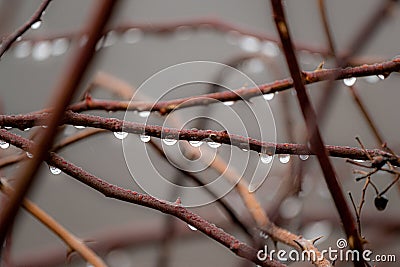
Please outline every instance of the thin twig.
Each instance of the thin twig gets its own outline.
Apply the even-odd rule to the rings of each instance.
[[[361,252],[363,251],[362,245],[353,216],[343,194],[342,188],[338,181],[334,170],[331,164],[319,131],[317,124],[315,111],[313,109],[305,88],[302,75],[293,47],[281,0],[271,0],[276,27],[282,42],[288,67],[297,93],[296,95],[298,99],[306,124],[309,136],[311,150],[316,154],[325,178],[325,180],[333,198],[342,222],[351,247]],[[355,266],[363,266],[363,260],[354,262]]]
[[[13,43],[27,31],[28,31],[35,22],[40,21],[42,15],[52,0],[44,0],[35,12],[30,19],[21,26],[14,32],[10,34],[10,35],[3,39],[0,48],[0,58],[2,57],[7,50],[11,47]]]
[[[71,249],[79,254],[89,263],[96,267],[105,267],[107,266],[103,260],[98,256],[88,247],[85,244],[66,229],[33,202],[25,198],[21,203],[22,207],[26,210],[37,219],[44,225],[62,239]],[[14,194],[14,190],[4,181],[0,181],[0,189],[8,195]]]
[[[61,157],[53,152],[49,152],[46,158],[46,162],[50,165],[58,168],[73,178],[85,184],[106,196],[112,198],[154,209],[164,213],[172,215],[193,226],[205,234],[223,245],[239,256],[247,259],[262,266],[272,266],[281,267],[286,266],[274,260],[268,259],[262,262],[257,258],[257,250],[242,242],[226,232],[202,218],[198,215],[191,212],[181,205],[157,199],[149,195],[144,194],[120,187],[109,183],[84,170]],[[31,141],[15,134],[0,129],[2,138],[11,144],[27,151],[32,151],[35,144]]]
[[[3,206],[0,212],[0,243],[3,243],[9,227],[13,222],[20,204],[31,185],[38,170],[40,165],[44,159],[52,145],[54,139],[57,133],[59,121],[63,116],[64,111],[70,102],[82,79],[95,53],[95,47],[97,42],[100,38],[104,28],[113,11],[114,6],[119,1],[109,0],[104,0],[100,3],[96,2],[96,10],[91,14],[89,22],[87,26],[90,32],[88,36],[88,40],[83,48],[78,48],[70,63],[55,87],[55,95],[51,100],[50,106],[55,110],[48,119],[47,128],[43,132],[33,151],[34,158],[27,163],[16,175],[17,179],[14,188],[15,192]]]
[[[184,129],[178,129],[125,121],[114,118],[105,118],[97,116],[67,112],[62,123],[105,129],[114,132],[126,132],[136,134],[143,134],[158,138],[167,138],[191,141],[213,141],[223,144],[227,144],[242,148],[244,144],[251,150],[261,153],[278,154],[303,155],[315,155],[316,151],[311,150],[305,145],[299,144],[279,143],[263,142],[259,140],[229,133],[223,131]],[[44,125],[41,123],[46,121],[48,115],[44,114],[38,114],[36,115],[26,115],[10,116],[0,115],[0,126],[11,126],[17,128],[24,128],[31,127],[35,125]],[[325,148],[330,156],[343,158],[363,160],[369,160],[368,156],[363,149],[354,147],[325,145]],[[370,149],[366,151],[373,157],[381,156],[396,167],[400,165],[399,159],[396,156],[384,151],[377,149]],[[4,130],[1,130],[0,136],[3,135]]]

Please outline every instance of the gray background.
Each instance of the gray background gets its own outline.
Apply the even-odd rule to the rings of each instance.
[[[211,30],[204,29],[192,31],[183,41],[179,33],[163,35],[145,34],[141,40],[134,44],[128,44],[118,39],[115,44],[100,51],[96,63],[86,78],[85,85],[96,72],[101,70],[112,74],[137,87],[155,73],[174,64],[196,60],[209,60],[223,63],[244,52],[239,45],[230,45],[225,34]],[[63,174],[56,176],[49,174],[48,167],[44,166],[29,197],[76,235],[80,237],[88,237],[127,225],[135,229],[154,227],[154,232],[162,229],[164,215],[155,211],[109,199]],[[258,31],[276,35],[269,4],[264,1],[123,1],[113,23],[129,21],[148,23],[212,16]],[[41,109],[49,103],[55,85],[74,50],[71,46],[66,54],[41,61],[29,57],[22,59],[14,58],[12,49],[2,58],[0,66],[0,102],[4,113],[11,114],[24,113]],[[311,158],[307,161],[312,166],[306,174],[304,193],[299,202],[300,206],[289,201],[280,209],[300,212],[293,218],[279,220],[280,224],[310,238],[324,234],[328,236],[319,244],[320,248],[334,246],[337,238],[345,236],[339,228],[334,207],[315,159]],[[120,142],[111,134],[103,134],[61,151],[61,155],[80,166],[112,183],[139,190],[134,183],[126,166]],[[337,88],[337,98],[322,129],[326,144],[358,146],[353,137],[360,136],[368,148],[375,146],[374,139],[345,87],[341,83]],[[387,79],[371,85],[362,78],[357,81],[361,97],[366,103],[385,138],[392,148],[399,151],[397,106],[399,97],[397,74],[393,74]],[[172,241],[171,266],[238,265],[240,260],[223,247],[198,232],[189,239]],[[373,206],[373,192],[368,190],[363,233],[370,242],[368,246],[375,252],[395,254],[400,259],[399,228],[382,232],[378,229],[380,220],[389,220],[396,225],[400,220],[397,189],[393,188],[388,194],[390,199],[388,209],[379,213]],[[327,1],[328,14],[338,50],[343,51],[363,24],[382,1],[370,0]],[[68,1],[54,0],[45,14],[43,25],[37,30],[27,33],[34,36],[81,29],[85,25],[90,9],[97,1]],[[290,27],[294,40],[318,46],[326,46],[316,1],[304,0],[286,1]],[[63,247],[62,243],[28,214],[20,212],[13,234],[13,257],[19,260],[27,253],[47,247]],[[365,48],[357,54],[384,60],[398,55],[400,27],[399,10],[397,6]],[[106,257],[112,266],[154,266],[159,252],[159,244],[154,242],[127,250],[115,251]],[[21,25],[36,9],[40,1],[15,1],[10,9],[10,1],[2,0],[0,5],[2,17],[0,30],[2,35]],[[292,125],[296,130],[296,139],[300,140],[304,127],[295,98],[288,91],[274,97],[270,103],[276,126],[276,142],[287,142],[286,123],[282,117],[282,96],[287,93],[290,107],[296,115]],[[288,166],[275,161],[266,181],[257,193],[260,200],[270,209],[271,202],[282,178],[288,173]],[[345,192],[352,191],[358,201],[362,185],[354,181],[353,167],[345,163],[343,159],[333,159]],[[267,67],[260,73],[254,73],[245,68],[241,69],[257,83],[263,83],[287,76],[283,55],[273,58],[280,67],[281,76],[273,76]],[[193,209],[212,221],[221,220],[221,211],[214,205]],[[302,53],[300,57],[304,70],[314,70],[321,60],[321,56]],[[250,157],[250,165],[258,160],[258,155],[224,147],[219,150],[222,155],[237,154],[239,163],[242,158]],[[238,198],[232,193],[229,198],[243,218],[248,216]],[[137,166],[144,166],[137,172],[144,176],[150,168],[141,154],[137,158]],[[166,89],[161,86],[145,92],[150,98],[158,98]],[[383,188],[391,179],[387,174],[376,175],[376,183]],[[321,83],[309,86],[311,96],[316,100],[323,86]],[[129,136],[134,148],[144,148],[137,137]],[[164,163],[159,163],[166,175],[173,176],[174,172]],[[12,176],[17,167],[12,167],[2,171],[2,175]],[[19,151],[13,148],[0,151],[0,157]],[[99,113],[105,116],[123,117],[123,113]],[[105,98],[116,97],[105,92],[94,95]],[[84,266],[83,262],[75,261],[69,266]],[[212,115],[223,117],[215,106]],[[186,94],[200,93],[192,87]],[[195,108],[188,116],[203,111]],[[234,229],[228,229],[239,237],[244,238]],[[157,163],[159,159],[152,154],[152,161]],[[296,263],[291,266],[304,266],[308,264]],[[241,107],[239,103],[235,110],[240,113]],[[177,221],[177,225],[186,227],[184,223]],[[397,266],[395,263],[378,266]],[[115,263],[115,258],[126,260]],[[182,91],[169,97],[178,97]],[[351,264],[338,263],[338,267]],[[327,62],[327,66],[332,66],[332,62]]]

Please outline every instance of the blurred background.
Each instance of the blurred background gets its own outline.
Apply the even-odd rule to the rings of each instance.
[[[154,74],[176,64],[194,61],[209,61],[233,65],[258,85],[289,77],[283,54],[274,42],[265,41],[233,31],[216,30],[207,20],[216,19],[249,31],[277,38],[269,1],[122,1],[111,23],[111,28],[122,23],[137,23],[148,28],[162,24],[200,19],[205,22],[196,27],[182,26],[164,33],[150,32],[137,27],[126,33],[110,33],[98,47],[98,54],[75,100],[79,100],[90,82],[101,71],[124,81],[134,88],[139,88],[141,99],[170,99],[206,93],[210,88],[205,84],[188,85],[170,90],[162,80],[147,86],[139,87]],[[191,230],[186,224],[153,210],[107,198],[64,174],[54,175],[44,163],[29,197],[74,234],[94,246],[102,247],[100,254],[112,266],[252,266],[200,232]],[[276,157],[272,163],[261,165],[258,153],[224,145],[211,151],[220,155],[248,181],[266,179],[255,193],[270,216],[277,224],[307,238],[324,237],[317,244],[318,248],[336,247],[336,239],[345,237],[333,202],[315,158]],[[39,110],[48,105],[55,85],[80,39],[60,39],[58,44],[44,40],[46,36],[62,35],[83,30],[95,1],[53,0],[43,17],[40,27],[31,30],[24,36],[28,41],[20,41],[2,57],[0,65],[0,106],[2,114],[19,114]],[[130,135],[121,142],[113,133],[101,133],[61,150],[60,155],[111,183],[127,188],[143,191],[132,176],[148,181],[160,198],[173,201],[181,194],[159,186],[159,175],[173,182],[179,175],[173,167],[136,136]],[[295,95],[292,89],[264,99],[261,95],[248,102],[238,102],[229,107],[219,103],[204,107],[184,109],[170,116],[185,121],[180,126],[190,128],[199,125],[207,129],[222,130],[230,127],[228,132],[242,134],[272,142],[304,142],[305,127]],[[87,266],[75,253],[66,264],[67,250],[62,242],[26,212],[22,210],[13,229],[11,258],[15,266]],[[359,136],[367,148],[377,148],[378,144],[345,84],[338,80],[335,89],[335,98],[329,107],[321,128],[325,144],[359,146],[354,137]],[[376,254],[393,254],[400,260],[400,227],[399,188],[395,186],[386,193],[389,200],[388,207],[382,212],[374,207],[375,192],[369,187],[361,218],[363,235],[370,242],[365,246]],[[376,77],[358,78],[355,84],[361,97],[388,145],[399,154],[397,105],[399,97],[399,75],[395,73],[383,80]],[[362,27],[385,1],[368,0],[326,1],[326,8],[337,51],[345,51]],[[325,52],[327,47],[317,1],[301,0],[286,0],[285,5],[294,42]],[[360,64],[389,60],[399,54],[400,19],[398,6],[394,5],[377,30],[352,60]],[[26,21],[42,1],[2,0],[0,4],[0,35],[5,36]],[[250,242],[240,229],[231,222],[221,207],[213,202],[190,209],[244,241]],[[250,85],[238,76],[212,72],[205,68],[183,73],[172,72],[169,83],[183,78],[222,81],[232,89]],[[341,159],[331,158],[345,193],[351,191],[358,206],[364,182],[355,182],[354,166]],[[303,70],[312,71],[324,60],[326,69],[336,64],[325,55],[302,50],[297,53]],[[224,197],[242,220],[254,231],[250,215],[233,189]],[[127,118],[132,121],[163,124],[165,119],[153,114],[147,118],[130,112]],[[321,96],[326,83],[322,82],[307,86],[314,105]],[[394,178],[386,173],[377,173],[372,179],[381,190]],[[107,90],[92,91],[93,97],[105,99],[122,99]],[[22,164],[16,164],[0,170],[1,176],[11,177]],[[207,182],[219,176],[210,169],[197,173]],[[83,130],[67,125],[60,134],[59,139]],[[21,152],[12,146],[0,150],[0,158]],[[99,111],[89,113],[124,119],[124,112],[109,113]],[[173,158],[179,146],[166,150]],[[30,131],[9,130],[28,137]],[[311,266],[307,263],[296,262],[289,266]],[[380,263],[376,266],[397,266],[396,263]],[[179,183],[189,186],[194,185],[180,178]],[[351,263],[339,262],[335,266],[351,266]],[[229,190],[229,185],[221,185],[224,192]],[[184,197],[203,198],[202,192],[198,195]],[[42,41],[30,42],[29,38],[35,38]],[[287,248],[279,243],[277,248]]]

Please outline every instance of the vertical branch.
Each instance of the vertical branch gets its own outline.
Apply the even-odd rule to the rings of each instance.
[[[350,209],[343,194],[341,186],[338,181],[332,165],[331,164],[324,146],[316,121],[316,114],[312,107],[303,82],[302,76],[292,43],[281,0],[271,0],[277,30],[281,39],[282,44],[289,70],[292,77],[297,96],[306,124],[310,141],[310,148],[317,156],[327,184],[334,201],[344,227],[351,248],[363,252],[362,243],[358,233],[356,224]],[[363,260],[359,261],[355,261],[354,264],[360,267],[364,265]]]
[[[101,35],[105,26],[113,11],[113,8],[117,2],[116,0],[103,0],[101,3],[97,2],[95,11],[90,18],[88,25],[89,31],[87,44],[82,48],[78,48],[68,67],[63,74],[54,90],[56,92],[54,96],[51,100],[50,106],[54,111],[49,118],[46,129],[39,138],[38,142],[33,151],[34,158],[27,163],[16,176],[18,178],[14,188],[15,192],[3,206],[0,212],[0,244],[3,244],[8,228],[13,222],[18,210],[19,206],[33,181],[41,163],[45,158],[51,146],[56,135],[59,122],[63,116],[65,109],[71,100],[94,55],[95,51],[95,46]]]

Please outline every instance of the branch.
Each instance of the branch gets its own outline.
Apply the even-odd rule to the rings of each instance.
[[[315,151],[309,149],[306,145],[298,144],[281,143],[263,142],[259,140],[229,133],[223,131],[185,129],[178,129],[125,121],[114,118],[105,118],[91,115],[66,112],[64,119],[61,123],[105,129],[114,132],[126,132],[136,134],[143,134],[158,138],[164,138],[167,136],[172,139],[191,141],[211,141],[223,144],[227,144],[241,148],[245,146],[252,150],[260,153],[275,154],[306,155],[316,155]],[[38,125],[44,125],[49,114],[34,114],[32,115],[13,115],[15,116],[0,115],[0,126],[8,126],[21,129],[28,128]],[[353,147],[328,145],[324,147],[330,156],[335,157],[363,160],[369,160],[368,156],[363,149]],[[395,166],[400,166],[397,156],[378,149],[367,149],[368,153],[373,157],[378,156],[382,156]],[[0,130],[0,139],[3,139],[5,130]]]
[[[49,229],[62,239],[71,249],[79,254],[89,263],[96,267],[105,267],[107,266],[100,257],[99,257],[88,247],[80,240],[72,234],[44,211],[34,203],[27,199],[24,199],[21,206],[37,219]],[[0,190],[4,191],[8,196],[12,195],[15,191],[4,181],[0,181]]]
[[[17,180],[14,188],[15,192],[2,207],[0,211],[0,242],[2,245],[9,227],[13,222],[18,210],[19,206],[33,181],[40,165],[44,159],[52,145],[53,141],[56,136],[59,122],[63,116],[65,110],[70,102],[82,79],[89,64],[95,53],[95,46],[108,20],[111,16],[114,7],[117,1],[111,0],[104,0],[100,3],[96,3],[96,10],[91,14],[88,26],[90,32],[88,36],[88,40],[84,47],[77,50],[70,63],[55,87],[55,94],[51,101],[50,107],[53,107],[54,111],[47,122],[48,127],[41,135],[33,151],[34,158],[31,160],[16,174]]]
[[[236,101],[247,100],[261,95],[279,92],[287,90],[293,87],[293,81],[290,77],[286,79],[280,80],[250,88],[242,88],[231,91],[227,91],[182,98],[154,103],[135,101],[130,102],[126,101],[122,101],[100,100],[92,99],[84,101],[71,105],[68,109],[76,112],[99,109],[109,111],[129,110],[134,111],[157,111],[162,114],[166,114],[175,110],[190,107],[228,101]],[[397,57],[392,60],[369,65],[363,65],[355,67],[342,69],[326,69],[309,72],[302,72],[306,84],[310,84],[322,81],[333,79],[333,78],[338,80],[353,77],[360,77],[374,75],[388,75],[393,72],[400,72],[400,58]]]
[[[27,31],[29,30],[34,23],[40,21],[42,15],[52,0],[44,0],[39,7],[35,12],[30,19],[17,29],[17,30],[6,37],[2,39],[1,45],[0,48],[0,58],[2,57],[7,50],[11,47],[13,43]]]
[[[66,160],[53,152],[48,152],[46,162],[50,165],[58,168],[73,178],[83,183],[108,197],[154,209],[164,213],[172,215],[193,226],[203,233],[226,247],[239,256],[262,266],[284,267],[285,265],[270,259],[262,262],[256,257],[257,250],[242,242],[237,239],[216,226],[207,221],[198,215],[193,213],[182,206],[181,205],[160,200],[151,196],[116,186],[105,181],[99,178]],[[35,144],[31,141],[15,134],[0,129],[1,138],[13,145],[27,151],[32,151]]]
[[[350,209],[343,194],[341,186],[336,177],[335,172],[331,164],[316,122],[316,115],[308,97],[296,56],[294,50],[285,16],[281,0],[271,0],[276,27],[282,42],[288,67],[292,77],[297,94],[296,95],[300,104],[304,119],[305,119],[310,141],[311,150],[315,151],[325,178],[327,184],[334,201],[342,222],[351,248],[362,252],[363,250],[361,239],[358,233],[356,224]],[[359,261],[354,261],[355,266],[364,266],[363,260]]]

